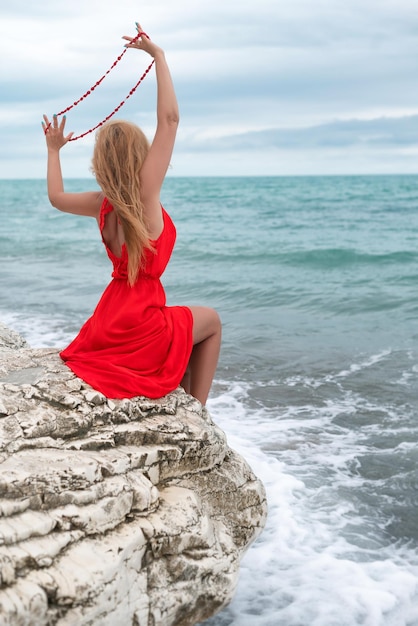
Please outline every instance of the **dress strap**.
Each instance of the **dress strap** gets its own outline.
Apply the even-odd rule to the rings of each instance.
[[[107,214],[111,213],[114,209],[106,197],[105,197],[102,203],[100,210],[100,222],[99,220],[100,227],[100,231],[101,233],[103,229],[105,224],[105,218]]]

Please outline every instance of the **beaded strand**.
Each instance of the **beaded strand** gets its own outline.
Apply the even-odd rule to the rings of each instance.
[[[117,113],[117,112],[125,103],[135,92],[139,85],[146,76],[151,69],[154,62],[153,60],[139,80],[126,96],[113,111],[100,122],[95,126],[81,134],[75,137],[71,137],[69,141],[74,141],[78,139],[82,138],[89,134],[93,132],[104,124],[112,117]],[[57,114],[61,116],[61,113]]]
[[[69,141],[74,141],[84,137],[93,132],[107,122],[112,117],[116,114],[129,98],[133,95],[140,84],[149,72],[154,64],[154,58],[148,67],[138,81],[123,100],[119,103],[115,109],[100,122],[92,128],[77,136],[69,138]],[[116,66],[120,62],[127,50],[126,47],[121,54],[117,57],[111,66],[92,87],[88,90],[77,100],[57,114],[55,116],[60,116],[65,114],[89,96],[102,82],[106,77]],[[132,39],[131,43],[133,43],[142,36],[149,38],[145,32],[140,32]],[[44,131],[46,135],[52,123],[52,122],[50,122]]]

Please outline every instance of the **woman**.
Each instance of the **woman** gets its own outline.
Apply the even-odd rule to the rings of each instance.
[[[159,279],[168,261],[175,242],[175,227],[160,203],[160,191],[170,162],[179,120],[178,106],[170,73],[163,50],[144,34],[134,39],[125,35],[126,47],[145,51],[154,58],[157,83],[157,128],[151,145],[136,125],[121,121],[109,121],[97,132],[92,164],[94,173],[100,188],[100,192],[65,193],[59,155],[60,150],[71,138],[74,133],[65,134],[65,115],[59,123],[56,115],[51,123],[45,115],[43,124],[48,152],[47,180],[49,200],[53,206],[62,211],[96,218],[108,255],[114,266],[113,279],[104,292],[94,312],[68,347],[61,352],[61,357],[76,375],[110,398],[134,397],[140,395],[155,398],[165,395],[181,385],[204,405],[208,396],[218,361],[221,337],[221,323],[215,309],[198,306],[166,307],[165,292]],[[138,35],[143,29],[137,24]]]

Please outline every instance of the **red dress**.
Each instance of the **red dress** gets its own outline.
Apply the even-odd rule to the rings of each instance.
[[[193,346],[193,318],[190,309],[184,306],[167,307],[165,294],[160,278],[170,258],[176,238],[175,226],[167,213],[163,210],[164,227],[160,237],[152,243],[156,253],[146,250],[145,262],[132,288],[127,281],[127,249],[123,244],[121,258],[115,256],[103,240],[108,255],[113,264],[112,280],[105,290],[92,316],[85,322],[76,338],[59,354],[76,375],[109,398],[128,398],[141,395],[151,398],[162,397],[177,388],[185,373]],[[105,198],[100,211],[100,231],[103,231],[106,215],[114,209]]]

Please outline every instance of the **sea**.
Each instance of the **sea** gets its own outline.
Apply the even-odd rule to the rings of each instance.
[[[230,445],[245,458],[266,487],[269,509],[266,528],[243,556],[236,592],[230,605],[203,623],[207,626],[418,626],[418,176],[375,176],[166,178],[161,201],[177,225],[177,245],[163,279],[169,304],[201,304],[217,308],[223,323],[223,344],[218,368],[208,404],[213,420],[225,431]],[[1,180],[0,185],[0,320],[23,335],[32,347],[66,346],[92,311],[110,278],[111,268],[93,219],[60,213],[48,203],[45,180]],[[95,189],[94,179],[66,180],[66,190],[75,192]]]

